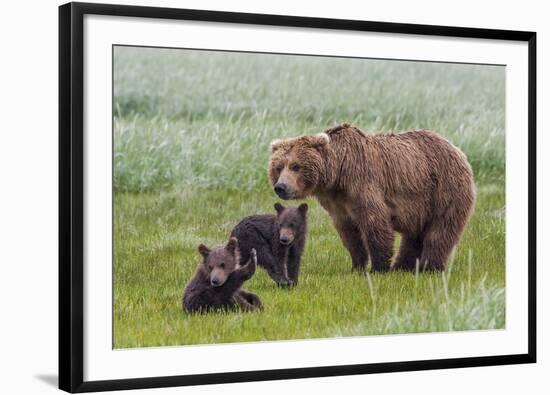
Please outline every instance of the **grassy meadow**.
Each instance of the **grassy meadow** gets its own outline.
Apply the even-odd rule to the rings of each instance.
[[[462,330],[496,329],[505,327],[505,293],[504,140],[505,136],[504,73],[503,67],[410,62],[116,47],[114,53],[114,348],[392,334]],[[232,312],[190,316],[181,311],[181,296],[199,261],[198,243],[210,245],[225,243],[233,226],[245,215],[272,211],[277,199],[267,179],[268,144],[275,138],[315,133],[344,121],[353,123],[365,131],[387,132],[421,128],[435,129],[466,152],[474,170],[478,192],[476,210],[446,272],[437,274],[396,273],[364,275],[351,272],[351,261],[325,211],[310,198],[309,229],[298,288],[287,290],[278,288],[261,268],[244,287],[260,296],[265,310],[251,313]],[[297,201],[281,203],[297,205]]]

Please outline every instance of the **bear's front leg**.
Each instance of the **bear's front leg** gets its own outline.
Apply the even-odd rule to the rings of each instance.
[[[298,283],[298,279],[300,268],[300,256],[298,255],[291,249],[288,256],[287,265],[288,279],[293,283],[290,285],[296,286]]]
[[[359,228],[354,224],[350,218],[344,218],[338,215],[333,215],[333,223],[352,259],[352,270],[363,271],[366,269],[368,258],[368,254],[366,246],[364,244]]]
[[[266,270],[268,274],[278,285],[282,287],[286,287],[291,285],[290,281],[284,272],[284,262],[273,255],[271,251],[263,248],[258,250],[258,260],[261,264]]]
[[[256,250],[252,248],[249,261],[243,266],[229,274],[229,275],[225,283],[220,287],[214,288],[218,300],[224,301],[233,300],[235,295],[240,289],[244,283],[250,279],[255,273],[257,265],[257,261]]]
[[[256,270],[257,264],[257,253],[256,251],[253,247],[250,252],[250,257],[247,263],[243,266],[238,269],[233,273],[235,273],[244,281],[242,282],[249,280],[254,274]]]
[[[373,272],[381,272],[389,270],[393,253],[394,233],[393,227],[390,220],[390,216],[387,207],[379,204],[366,203],[356,208],[357,221],[356,222],[361,234],[362,241],[365,249],[368,249],[371,259]]]

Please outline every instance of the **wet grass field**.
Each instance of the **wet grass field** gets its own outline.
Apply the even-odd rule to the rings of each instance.
[[[503,328],[505,324],[504,67],[209,52],[116,47],[114,63],[114,219],[114,348],[389,334]],[[204,315],[188,315],[181,311],[181,295],[201,258],[196,249],[200,242],[210,245],[225,243],[233,226],[245,215],[272,212],[276,198],[266,177],[271,139],[319,132],[345,120],[368,132],[384,132],[428,128],[438,131],[466,153],[474,169],[478,194],[476,209],[446,273],[433,274],[392,273],[367,275],[352,273],[350,259],[326,213],[314,199],[307,199],[309,227],[299,286],[291,290],[279,289],[260,268],[245,287],[261,296],[266,309],[251,313],[229,312]]]

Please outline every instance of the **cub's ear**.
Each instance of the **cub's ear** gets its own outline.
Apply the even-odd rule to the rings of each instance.
[[[311,136],[310,141],[312,146],[316,148],[321,148],[329,144],[330,143],[330,139],[327,133],[321,133]]]
[[[199,253],[205,258],[208,256],[211,251],[208,247],[203,244],[200,244],[198,248]]]
[[[277,214],[281,214],[281,212],[286,208],[283,205],[277,202],[277,203],[274,204],[274,207],[277,213]]]
[[[303,203],[299,205],[298,209],[301,214],[305,217],[308,210],[308,205],[305,203]]]
[[[282,147],[284,143],[284,140],[280,139],[276,139],[271,142],[271,149],[272,153],[273,153]]]
[[[233,254],[234,254],[237,249],[238,245],[238,241],[237,238],[233,237],[231,237],[226,246],[225,249]]]

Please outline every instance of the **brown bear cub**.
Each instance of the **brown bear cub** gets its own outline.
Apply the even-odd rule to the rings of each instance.
[[[418,262],[421,270],[445,270],[447,258],[459,241],[475,205],[475,187],[472,169],[465,155],[455,146],[433,131],[419,130],[393,134],[368,134],[348,124],[343,124],[316,135],[295,137],[272,142],[272,152],[269,167],[269,175],[276,194],[283,199],[299,199],[314,195],[329,214],[345,246],[350,253],[354,270],[365,270],[370,254],[373,272],[390,270],[395,232],[402,236],[398,255],[393,265],[394,269],[414,271]]]
[[[202,244],[198,248],[203,260],[199,265],[195,275],[186,288],[182,299],[183,310],[189,312],[206,312],[212,310],[220,310],[238,308],[245,310],[254,310],[262,307],[261,301],[257,295],[245,291],[241,288],[245,281],[249,280],[255,272],[257,263],[256,252],[253,248],[248,254],[249,258],[244,266],[240,266],[240,253],[237,239],[232,237],[226,245],[209,248]]]
[[[280,286],[292,286],[297,284],[300,267],[301,257],[304,249],[307,226],[306,216],[308,208],[307,204],[302,204],[298,207],[285,207],[278,203],[274,205],[276,215],[263,214],[246,217],[233,229],[231,236],[238,238],[241,251],[241,262],[246,262],[249,258],[248,250],[254,249],[257,251],[258,265],[264,267],[272,279]]]

